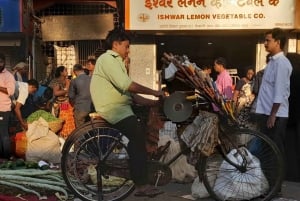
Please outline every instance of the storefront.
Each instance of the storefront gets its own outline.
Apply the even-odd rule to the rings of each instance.
[[[287,52],[300,52],[299,31],[300,31],[299,12],[300,2],[293,0],[279,0],[275,1],[257,0],[250,1],[242,0],[230,1],[208,0],[180,0],[158,1],[145,0],[143,1],[125,0],[125,28],[141,35],[137,43],[152,43],[156,45],[158,58],[164,51],[188,55],[192,60],[200,65],[210,63],[218,56],[222,56],[229,60],[230,68],[236,68],[240,76],[244,75],[245,68],[251,66],[259,70],[265,65],[265,59],[266,53],[263,46],[263,35],[266,30],[276,27],[279,27],[287,31],[289,38],[287,48]]]

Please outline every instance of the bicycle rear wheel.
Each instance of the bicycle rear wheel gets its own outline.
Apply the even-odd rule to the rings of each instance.
[[[270,138],[258,132],[247,129],[239,129],[227,137],[231,138],[224,141],[220,137],[221,144],[214,154],[201,161],[199,172],[199,175],[202,176],[204,184],[209,194],[216,200],[248,200],[267,201],[273,198],[281,187],[283,176],[284,165],[282,156],[278,148]],[[244,170],[239,170],[225,160],[226,157],[231,161],[244,167]],[[226,156],[224,158],[224,152]]]
[[[121,200],[128,196],[134,189],[134,183],[130,179],[129,172],[127,146],[123,143],[121,134],[118,130],[108,127],[103,127],[103,124],[99,123],[93,124],[89,123],[75,130],[65,142],[62,152],[61,167],[63,177],[69,189],[78,197],[83,200],[90,201],[110,201]]]

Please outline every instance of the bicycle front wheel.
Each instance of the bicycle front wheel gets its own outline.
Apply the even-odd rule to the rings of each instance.
[[[134,189],[134,183],[130,179],[128,162],[129,158],[126,145],[123,143],[121,134],[118,130],[108,127],[101,126],[97,128],[97,124],[87,124],[76,131],[74,131],[64,145],[62,152],[61,168],[63,177],[69,189],[79,198],[86,201],[112,201],[121,200],[128,196]]]
[[[223,141],[220,137],[221,144],[214,154],[201,161],[199,172],[199,175],[203,177],[203,182],[209,194],[216,200],[248,200],[267,201],[273,198],[281,187],[283,176],[283,171],[284,167],[282,155],[278,148],[272,140],[265,135],[259,132],[247,129],[240,129],[231,134],[227,134],[230,140]],[[238,165],[240,168],[231,164],[231,162]]]

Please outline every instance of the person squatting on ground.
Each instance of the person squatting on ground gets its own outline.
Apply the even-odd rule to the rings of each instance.
[[[75,126],[78,127],[86,122],[88,116],[91,111],[92,104],[90,92],[89,87],[90,89],[90,82],[91,78],[89,75],[85,74],[83,66],[80,64],[75,64],[73,67],[73,71],[76,76],[76,78],[72,79],[70,84],[69,91],[69,95],[70,101],[74,108],[74,112]]]
[[[90,88],[91,96],[97,113],[114,127],[119,130],[129,139],[128,150],[130,161],[129,161],[131,177],[136,186],[136,196],[147,196],[151,197],[163,193],[160,190],[149,185],[147,179],[147,161],[145,129],[141,127],[141,124],[133,112],[131,105],[134,103],[142,105],[153,106],[159,103],[159,101],[144,98],[136,94],[145,94],[160,97],[164,95],[164,92],[151,89],[141,85],[131,80],[127,73],[124,60],[129,55],[130,37],[124,30],[116,28],[108,33],[106,39],[107,51],[97,59],[96,66],[92,76]]]
[[[285,135],[288,121],[289,111],[289,101],[288,99],[290,95],[290,78],[292,71],[292,66],[290,62],[284,54],[283,49],[285,45],[286,39],[284,31],[279,28],[275,28],[265,33],[265,40],[264,44],[266,51],[270,53],[270,59],[264,71],[262,81],[257,98],[256,113],[261,115],[258,116],[259,121],[259,130],[263,133],[270,137],[277,145],[284,157],[284,149]]]
[[[11,150],[11,141],[10,141],[8,129],[9,125],[9,120],[11,113],[12,102],[10,97],[14,94],[15,88],[15,80],[13,76],[5,67],[5,55],[1,53],[0,54],[0,156],[6,158],[10,158]]]

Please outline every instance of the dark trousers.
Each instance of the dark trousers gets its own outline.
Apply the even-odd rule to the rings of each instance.
[[[278,147],[281,153],[282,153],[284,164],[283,169],[284,167],[283,173],[284,171],[284,179],[285,177],[286,160],[285,155],[285,142],[286,132],[287,128],[288,118],[282,117],[277,117],[275,121],[275,124],[273,128],[267,128],[267,121],[269,116],[265,115],[259,115],[258,118],[259,129],[262,133],[266,134],[269,138],[273,140]],[[270,177],[271,180],[269,180],[272,184],[273,179],[275,179],[273,175],[272,177],[273,173]]]
[[[144,185],[148,183],[147,174],[147,155],[145,142],[146,142],[145,130],[142,126],[142,123],[138,120],[136,116],[131,116],[124,119],[113,125],[113,127],[117,129],[123,133],[129,140],[128,147],[128,152],[130,159],[129,163],[130,169],[131,178],[137,186],[138,185]]]
[[[260,132],[264,133],[265,134],[274,141],[283,155],[284,157],[285,138],[288,120],[288,118],[282,117],[277,117],[275,121],[275,124],[273,128],[267,128],[267,121],[269,116],[265,115],[259,115],[258,118],[259,128]]]
[[[0,156],[6,158],[10,158],[11,150],[11,142],[8,130],[9,122],[9,120],[11,112],[9,111],[7,112],[0,112]]]

